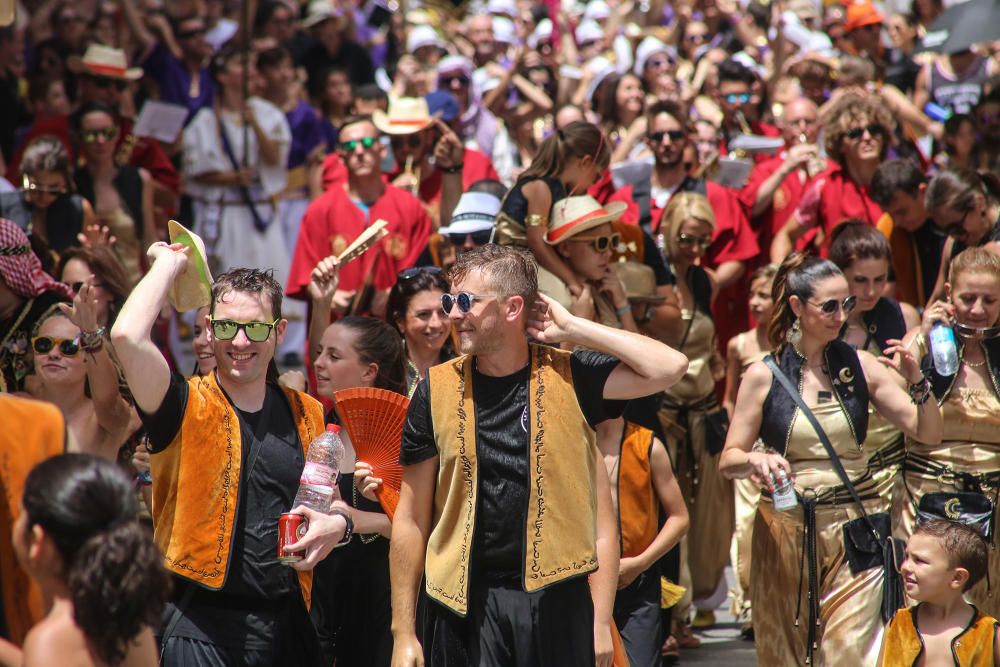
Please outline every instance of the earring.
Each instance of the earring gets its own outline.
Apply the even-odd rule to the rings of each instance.
[[[785,338],[788,343],[794,347],[797,346],[800,341],[802,336],[799,318],[796,318],[790,328],[786,331]]]

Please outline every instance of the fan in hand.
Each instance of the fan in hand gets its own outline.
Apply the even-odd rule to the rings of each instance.
[[[407,397],[389,390],[366,387],[356,387],[335,392],[335,407],[354,447],[358,460],[368,463],[372,469],[372,475],[382,479],[382,483],[376,491],[376,495],[388,517],[392,519],[399,497],[402,470],[399,460],[403,426],[409,402]]]

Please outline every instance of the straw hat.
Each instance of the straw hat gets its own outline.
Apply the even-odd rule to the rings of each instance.
[[[656,293],[656,285],[655,274],[652,268],[646,265],[631,261],[617,262],[612,264],[613,270],[624,286],[627,298],[631,301],[646,303],[659,303],[665,300],[666,296]]]
[[[426,128],[433,123],[433,118],[430,113],[427,101],[423,98],[411,98],[401,97],[390,100],[389,108],[387,113],[380,110],[375,110],[372,116],[373,123],[380,132],[390,135],[404,135],[416,133]]]
[[[583,195],[564,198],[554,204],[550,227],[545,239],[546,243],[553,245],[557,244],[585,231],[606,223],[614,222],[623,214],[627,207],[625,202],[609,202],[606,206],[602,206],[599,202],[589,195]]]
[[[339,21],[343,18],[341,13],[336,9],[329,0],[314,0],[307,6],[306,16],[301,20],[300,24],[303,29],[308,29],[320,24],[327,20],[335,19]]]
[[[137,67],[128,68],[126,56],[123,50],[97,44],[91,44],[87,49],[82,58],[75,56],[70,57],[67,62],[69,68],[75,73],[127,81],[134,81],[143,77],[143,70]]]
[[[180,243],[191,248],[185,269],[175,280],[168,292],[168,300],[179,313],[209,305],[211,301],[211,293],[212,277],[207,264],[205,246],[201,238],[174,220],[169,220],[168,231],[171,243]]]

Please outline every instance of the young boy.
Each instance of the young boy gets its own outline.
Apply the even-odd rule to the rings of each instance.
[[[988,562],[988,546],[980,535],[972,529],[956,522],[935,519],[920,522],[906,545],[906,558],[901,568],[907,595],[918,602],[916,606],[898,611],[886,630],[878,665],[882,667],[947,667],[986,667],[1000,664],[1000,643],[997,633],[998,621],[982,613],[964,600],[963,594],[985,576]]]
[[[621,556],[618,588],[614,608],[614,621],[620,632],[631,667],[657,667],[660,663],[660,574],[657,565],[661,557],[678,543],[687,530],[689,521],[686,506],[673,473],[666,448],[652,431],[621,418],[601,422],[596,429],[598,448],[602,454],[610,477],[613,503],[618,521],[621,544]],[[667,520],[657,529],[661,508]]]

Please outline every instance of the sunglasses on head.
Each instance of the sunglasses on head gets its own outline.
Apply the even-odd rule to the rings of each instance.
[[[617,233],[612,233],[614,234],[601,236],[593,236],[581,235],[575,236],[570,239],[575,242],[589,242],[597,252],[604,252],[608,250],[613,250],[619,246],[621,242],[621,234]]]
[[[677,239],[678,245],[693,247],[698,247],[702,249],[708,248],[712,242],[712,238],[700,237],[695,235],[684,233],[679,233]]]
[[[450,76],[446,76],[439,79],[440,84],[444,87],[450,87],[453,83],[457,82],[461,87],[469,86],[470,80],[466,75],[452,75]]]
[[[884,133],[884,129],[880,124],[872,123],[865,127],[855,127],[846,132],[845,137],[852,140],[861,139],[866,131],[872,138],[881,137]]]
[[[964,212],[960,219],[956,222],[946,225],[943,230],[947,236],[960,237],[966,235],[965,224],[966,220],[973,207],[969,206]]]
[[[729,104],[748,104],[753,96],[749,93],[732,93],[724,96],[724,100]]]
[[[661,144],[665,136],[670,138],[671,142],[679,142],[686,136],[683,130],[670,130],[668,131],[661,131],[649,133],[647,136],[650,141],[655,144]]]
[[[113,127],[106,128],[95,130],[86,130],[81,132],[81,138],[86,143],[96,143],[102,140],[112,142],[117,136],[117,128]]]
[[[270,323],[253,321],[247,322],[241,322],[225,319],[212,319],[210,323],[214,337],[223,341],[233,340],[241,329],[249,341],[258,343],[266,341],[279,320],[277,319]]]
[[[493,229],[486,229],[478,231],[463,233],[460,232],[448,234],[449,239],[453,245],[461,246],[465,244],[467,237],[471,237],[473,244],[478,246],[490,243],[493,235]]]
[[[820,303],[809,301],[809,303],[819,308],[823,315],[829,317],[834,315],[838,310],[842,310],[845,316],[849,315],[854,309],[856,305],[856,297],[852,295],[845,298],[842,302],[835,299],[830,299]]]
[[[364,137],[360,139],[345,141],[340,143],[339,147],[342,152],[349,153],[354,153],[358,145],[361,145],[365,150],[369,150],[377,143],[378,139],[375,137]]]
[[[420,267],[411,267],[398,272],[397,277],[397,281],[406,281],[411,280],[422,274],[437,275],[442,274],[443,270],[441,268],[434,266],[422,266]]]
[[[393,136],[390,140],[393,147],[401,147],[405,145],[411,148],[418,148],[421,144],[421,138],[419,133],[414,133],[414,134],[399,136]]]
[[[455,295],[449,294],[443,294],[441,297],[441,305],[443,310],[446,315],[450,314],[453,307],[457,305],[460,312],[464,314],[469,312],[476,301],[492,298],[498,298],[497,294],[474,294],[462,291]]]
[[[35,353],[45,355],[58,345],[59,350],[62,356],[69,357],[75,356],[80,350],[79,336],[72,339],[66,339],[43,336],[32,337],[32,347]]]

